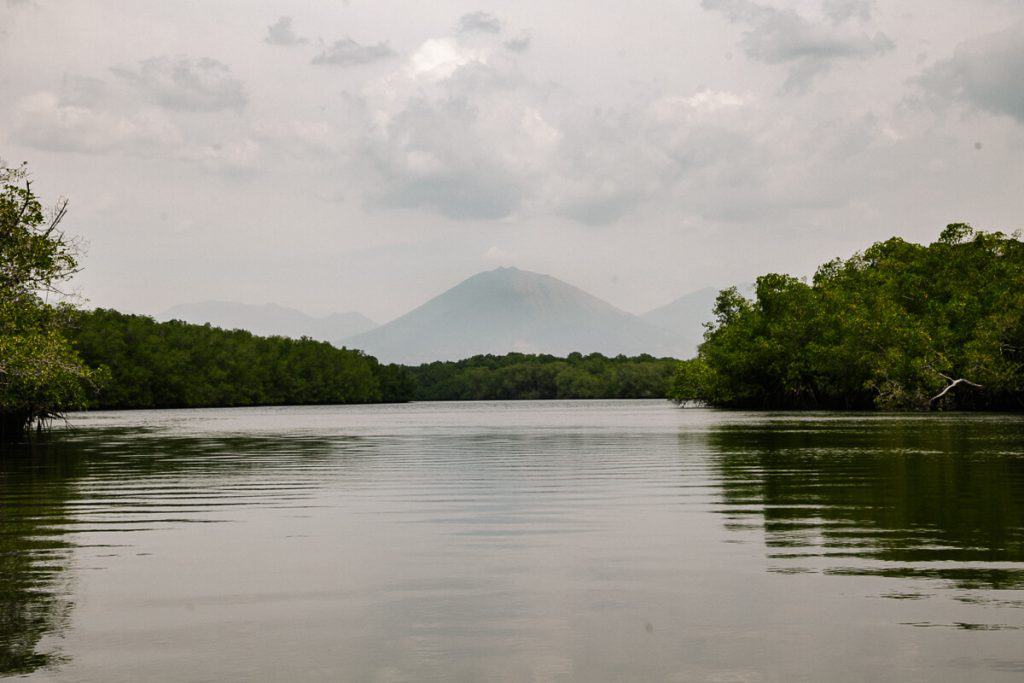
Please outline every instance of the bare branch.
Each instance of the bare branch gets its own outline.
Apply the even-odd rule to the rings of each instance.
[[[17,223],[21,222],[32,198],[31,187],[31,181],[27,180],[25,182],[25,199],[18,214]]]
[[[930,404],[933,403],[945,395],[956,386],[962,383],[977,388],[982,388],[984,386],[964,378],[960,378],[953,380],[950,377],[950,382],[940,393],[930,399]],[[943,377],[947,377],[944,374]]]
[[[49,237],[52,232],[56,229],[67,213],[69,201],[67,198],[62,198],[54,209],[54,214],[47,229],[44,233],[44,237]]]

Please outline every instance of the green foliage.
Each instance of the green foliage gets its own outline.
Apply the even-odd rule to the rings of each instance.
[[[59,203],[52,212],[45,211],[33,190],[25,167],[9,168],[0,164],[0,439],[19,439],[31,424],[83,406],[91,388],[102,379],[102,374],[88,369],[63,335],[63,329],[72,310],[68,304],[50,305],[48,298],[64,298],[57,286],[77,271],[77,249],[65,236],[59,226],[66,212],[67,201]]]
[[[192,325],[177,321],[158,323],[148,317],[101,309],[78,314],[72,335],[79,353],[91,366],[106,368],[112,379],[92,405],[101,408],[164,408],[301,404],[334,404],[406,401],[413,398],[410,383],[401,367],[384,365],[358,351],[335,348],[329,344],[305,338],[296,340],[280,337],[258,337],[241,330],[224,330],[206,325]]]
[[[789,276],[770,274],[758,279],[754,300],[745,300],[735,289],[722,292],[697,358],[679,365],[670,395],[676,401],[695,400],[722,407],[775,408],[877,408],[907,410],[938,408],[985,409],[1020,409],[1024,404],[1024,244],[1016,236],[976,231],[964,223],[947,226],[935,243],[924,247],[895,238],[881,242],[847,260],[834,260],[820,267],[810,285]]]
[[[383,364],[359,351],[336,348],[310,339],[262,338],[240,330],[227,331],[206,325],[192,325],[177,321],[158,323],[147,317],[101,309],[78,313],[70,332],[77,350],[91,366],[103,368],[112,378],[91,405],[100,408],[152,408],[389,402],[415,400],[488,400],[578,398],[664,398],[675,368],[675,359],[571,354],[566,358],[514,353],[503,356],[479,356],[456,362],[437,362],[414,367]]]
[[[416,399],[421,400],[590,399],[595,398],[665,398],[677,360],[644,355],[633,358],[622,356],[609,358],[597,353],[585,355],[575,352],[564,358],[547,355],[512,353],[502,356],[482,355],[455,362],[435,362],[408,369],[416,385]]]

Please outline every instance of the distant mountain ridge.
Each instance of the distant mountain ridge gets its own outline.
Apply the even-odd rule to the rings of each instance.
[[[714,305],[721,288],[715,287],[707,287],[684,295],[663,306],[656,308],[641,315],[641,319],[673,334],[679,343],[685,350],[684,357],[691,357],[696,354],[697,348],[703,340],[704,324],[713,320]],[[749,297],[753,292],[753,284],[743,284],[738,287],[742,294]]]
[[[361,349],[383,361],[415,364],[439,360],[456,360],[479,354],[502,354],[514,351],[563,355],[573,352],[635,355],[644,353],[666,356],[678,355],[683,349],[672,334],[554,277],[513,268],[500,268],[475,275],[395,320],[346,340],[346,346]]]
[[[641,319],[675,335],[680,345],[688,350],[686,357],[695,355],[697,348],[703,339],[704,323],[712,319],[714,305],[719,289],[712,287],[707,287],[682,296],[665,305],[642,314]]]
[[[283,336],[295,338],[306,336],[340,346],[347,338],[367,331],[377,326],[375,322],[357,312],[336,313],[325,317],[315,317],[298,310],[271,304],[257,305],[218,301],[178,305],[167,310],[158,318],[162,320],[176,319],[195,324],[208,324],[227,329],[243,329],[261,336]]]
[[[381,326],[356,311],[315,317],[298,310],[272,304],[257,305],[215,301],[179,305],[166,310],[158,319],[174,319],[232,329],[244,329],[261,336],[308,337],[365,351],[383,361],[413,364],[443,360],[460,360],[474,355],[519,352],[564,355],[573,352],[636,355],[645,353],[657,356],[692,357],[703,338],[704,324],[713,318],[713,308],[719,289],[712,287],[697,290],[639,316],[630,314],[574,286],[551,276],[509,267],[478,273],[393,321]],[[753,286],[744,284],[740,289],[747,295]]]

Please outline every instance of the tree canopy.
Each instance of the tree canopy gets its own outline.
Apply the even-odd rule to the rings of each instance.
[[[831,261],[819,267],[811,284],[787,275],[770,274],[758,278],[754,299],[745,298],[734,288],[721,292],[697,357],[679,365],[670,396],[678,402],[693,400],[716,406],[752,408],[879,408],[901,410],[952,409],[1021,409],[1024,405],[1024,245],[1017,235],[978,231],[965,224],[951,224],[927,247],[895,238],[878,243],[848,259]]]
[[[0,439],[20,438],[32,423],[84,406],[89,391],[103,374],[89,369],[63,335],[62,330],[73,309],[61,287],[78,269],[78,249],[59,227],[68,209],[65,199],[50,211],[46,211],[34,191],[25,166],[8,167],[0,162]]]
[[[454,362],[436,362],[409,368],[415,387],[415,397],[419,400],[494,400],[529,399],[665,398],[677,363],[675,359],[643,355],[636,357],[617,356],[610,358],[598,353],[587,354],[573,353],[564,358],[541,354],[510,353],[502,356],[481,355]]]
[[[410,401],[412,397],[411,381],[402,367],[385,365],[359,351],[335,348],[327,342],[279,337],[259,337],[242,330],[230,330],[175,321],[159,323],[146,316],[124,314],[113,310],[100,309],[77,313],[68,331],[76,348],[90,366],[108,369],[111,379],[89,404],[98,408],[169,408],[301,404],[333,404]]]
[[[279,337],[259,337],[242,330],[228,330],[176,321],[159,323],[148,317],[100,309],[76,314],[68,333],[81,357],[92,367],[104,368],[112,378],[89,403],[94,408],[175,408],[182,407],[399,402],[411,400],[479,400],[585,398],[665,398],[677,361],[646,356],[608,358],[600,354],[571,354],[565,358],[515,353],[500,356],[486,355],[455,362],[438,362],[412,367],[381,363],[360,351],[336,348],[325,342]]]

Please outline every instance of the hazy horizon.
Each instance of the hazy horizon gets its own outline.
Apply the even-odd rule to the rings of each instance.
[[[178,302],[158,311],[124,311],[132,313],[166,319],[176,309],[189,306],[200,306],[210,304],[229,304],[249,308],[281,308],[302,313],[316,319],[323,319],[331,316],[355,313],[367,318],[376,326],[384,325],[401,317],[432,299],[453,289],[466,280],[481,274],[506,269],[519,270],[530,274],[554,277],[570,285],[577,286],[571,282],[547,273],[540,273],[512,266],[499,266],[478,271],[435,292],[425,292],[422,300],[413,303],[409,309],[398,312],[394,317],[383,320],[377,320],[363,314],[358,305],[344,310],[336,310],[315,314],[304,308],[301,302],[293,306],[284,306],[276,301],[253,301],[210,299]],[[672,304],[683,298],[700,293],[708,289],[720,290],[733,286],[750,286],[746,283],[736,283],[710,286],[684,292],[661,304],[641,310],[631,310],[627,308],[617,307],[630,314],[640,317]]]
[[[67,229],[89,245],[76,287],[91,305],[152,314],[187,302],[273,303],[319,316],[353,309],[379,322],[392,320],[478,272],[507,264],[563,280],[636,315],[703,288],[748,282],[764,271],[810,275],[817,264],[893,235],[929,243],[948,222],[967,221],[982,229],[1016,230],[1024,207],[1024,103],[1019,85],[1024,56],[1024,6],[1004,0],[904,2],[860,0],[699,0],[643,4],[448,2],[419,5],[351,0],[313,8],[295,0],[205,3],[201,14],[188,4],[0,0],[0,159],[29,162],[37,191],[49,201],[71,197]]]

